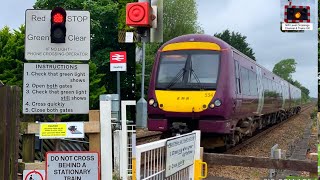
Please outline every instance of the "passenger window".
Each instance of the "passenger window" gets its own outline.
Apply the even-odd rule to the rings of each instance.
[[[235,73],[236,79],[235,77],[236,81],[236,86],[237,94],[241,94],[241,89],[240,80],[239,69],[239,65],[238,61],[235,60]]]
[[[248,70],[242,67],[241,70],[241,81],[242,93],[246,95],[250,95],[249,78]]]
[[[256,94],[257,96],[257,80],[256,73],[252,71],[249,71],[250,85],[250,91],[251,95],[255,96]]]

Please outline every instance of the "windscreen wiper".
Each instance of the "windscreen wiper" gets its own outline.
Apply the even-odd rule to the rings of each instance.
[[[201,91],[202,88],[203,90],[204,88],[201,82],[196,74],[192,68],[190,68],[191,74],[193,74],[193,76],[194,76],[196,80],[198,85],[199,85]]]
[[[184,69],[183,67],[172,80],[168,85],[166,88],[167,89],[168,89],[174,85],[182,76],[183,78],[183,76],[186,71],[185,67]]]

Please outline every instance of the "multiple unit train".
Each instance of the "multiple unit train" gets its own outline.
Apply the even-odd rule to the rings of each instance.
[[[300,112],[301,108],[301,90],[259,65],[254,61],[225,42],[213,36],[196,34],[177,37],[167,42],[158,50],[153,67],[148,92],[148,129],[152,131],[162,131],[164,135],[171,136],[177,133],[185,133],[195,130],[201,130],[202,136],[202,146],[209,148],[233,146],[240,142],[244,138],[252,135],[255,131],[284,120],[289,117]]]

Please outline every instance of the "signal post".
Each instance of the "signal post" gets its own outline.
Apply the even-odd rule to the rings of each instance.
[[[141,127],[146,128],[147,126],[147,102],[144,98],[144,88],[145,66],[145,42],[163,42],[163,0],[138,0],[140,2],[128,3],[126,7],[126,25],[133,27],[135,27],[137,31],[141,38],[142,46],[142,69],[141,92],[141,97],[137,103],[136,114],[136,123],[137,127]]]

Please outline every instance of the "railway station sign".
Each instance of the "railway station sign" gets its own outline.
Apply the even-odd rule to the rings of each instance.
[[[89,64],[64,64],[32,63],[24,63],[23,92],[23,113],[26,114],[89,114]]]
[[[195,148],[196,138],[196,134],[194,133],[192,134],[179,136],[176,138],[168,140],[166,144],[166,177],[168,177],[185,168],[192,165],[194,162]]]
[[[50,35],[51,23],[51,10],[41,10],[27,9],[25,15],[25,24],[26,28],[25,37],[25,59],[28,60],[90,60],[90,15],[89,11],[66,11],[66,34],[65,43],[51,43]]]
[[[66,138],[84,138],[84,123],[82,122],[57,122],[59,123],[53,122],[47,122],[45,123],[40,123],[40,129],[39,138],[42,139],[47,139]]]
[[[46,172],[47,180],[98,180],[100,172],[100,165],[99,156],[97,152],[48,152],[46,155]]]
[[[110,52],[110,71],[126,71],[127,69],[127,62],[126,51],[119,51],[117,52]]]
[[[45,170],[24,170],[23,173],[23,179],[21,180],[46,180],[45,177]]]

